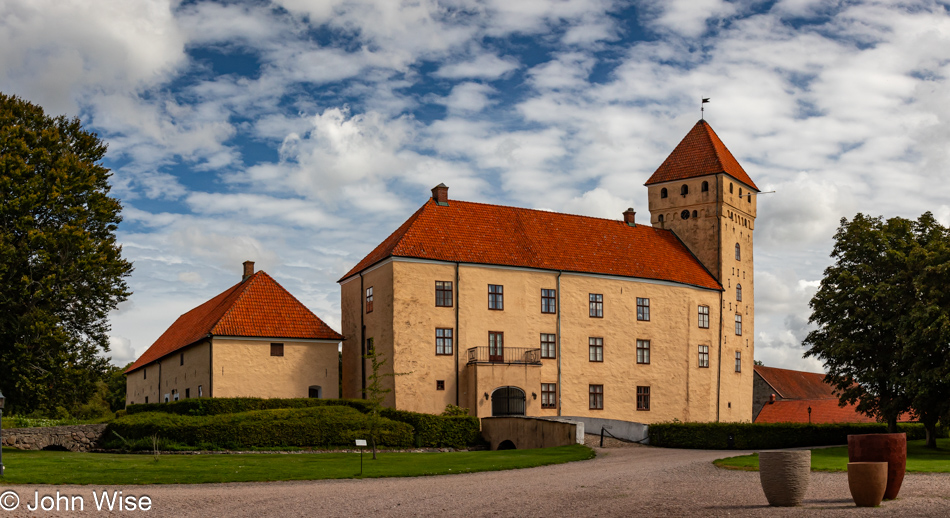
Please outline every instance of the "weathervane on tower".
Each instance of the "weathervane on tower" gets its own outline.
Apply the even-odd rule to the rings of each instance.
[[[701,120],[704,120],[704,104],[710,102],[710,98],[701,97]]]

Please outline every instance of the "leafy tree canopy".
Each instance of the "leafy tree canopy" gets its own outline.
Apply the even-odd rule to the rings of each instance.
[[[826,269],[818,291],[809,304],[813,311],[810,321],[818,327],[805,338],[806,354],[823,360],[828,371],[827,380],[833,384],[842,403],[856,403],[859,411],[883,419],[892,431],[896,430],[896,420],[905,411],[919,417],[932,433],[939,417],[947,414],[950,404],[939,405],[950,397],[950,357],[947,350],[950,337],[950,313],[947,262],[950,257],[950,234],[927,212],[916,221],[899,218],[884,219],[857,214],[851,222],[842,218],[832,253],[835,263]]]
[[[133,266],[123,258],[115,237],[121,207],[118,200],[109,196],[111,172],[99,164],[107,148],[94,133],[84,130],[78,118],[48,117],[41,108],[17,97],[0,94],[0,287],[0,388],[7,399],[9,409],[18,413],[49,412],[58,407],[75,408],[96,393],[96,385],[108,368],[107,360],[99,353],[109,351],[107,314],[131,294],[125,281]]]

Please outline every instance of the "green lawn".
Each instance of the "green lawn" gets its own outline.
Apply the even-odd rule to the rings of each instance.
[[[164,455],[157,457],[139,454],[103,454],[3,449],[3,458],[7,473],[0,480],[7,484],[85,484],[108,485],[151,484],[178,484],[355,478],[360,478],[360,455],[356,453],[300,454],[236,454]],[[398,477],[435,475],[504,470],[555,464],[594,458],[594,452],[581,444],[545,449],[436,453],[378,453],[378,461],[371,460],[371,453],[363,453],[363,477]]]
[[[906,467],[907,472],[929,472],[950,473],[950,439],[937,439],[938,450],[925,448],[923,440],[908,441],[908,455]],[[846,446],[812,449],[811,467],[813,471],[847,471],[848,456]],[[714,463],[721,468],[758,471],[758,454],[717,459]]]

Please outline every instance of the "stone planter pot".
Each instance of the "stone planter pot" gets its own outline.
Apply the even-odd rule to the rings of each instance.
[[[791,507],[801,505],[809,484],[811,455],[810,450],[797,450],[793,451],[764,451],[759,453],[759,465],[760,481],[767,500],[771,506]]]
[[[883,498],[887,484],[887,478],[888,466],[886,462],[848,462],[848,480],[850,492],[855,503],[858,507],[876,507],[880,505]]]
[[[884,500],[890,500],[897,497],[904,477],[906,466],[906,454],[907,442],[905,433],[896,433],[892,434],[872,434],[848,435],[848,454],[849,462],[887,462],[888,466],[887,472],[887,485],[884,495]]]

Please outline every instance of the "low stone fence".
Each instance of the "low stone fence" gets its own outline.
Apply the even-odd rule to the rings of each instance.
[[[86,425],[2,429],[2,445],[22,450],[40,450],[50,447],[57,447],[76,452],[86,452],[94,448],[106,430],[107,424],[92,424]]]
[[[583,423],[585,427],[586,433],[591,434],[600,435],[602,428],[609,432],[607,436],[631,442],[639,442],[643,444],[649,444],[648,437],[648,425],[635,422],[607,419],[587,417],[563,416],[556,419],[568,421]]]
[[[529,449],[554,447],[575,444],[584,444],[584,423],[550,419],[545,419],[530,417],[489,417],[481,419],[482,427],[482,435],[489,444],[492,450],[505,449]]]

